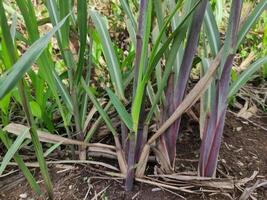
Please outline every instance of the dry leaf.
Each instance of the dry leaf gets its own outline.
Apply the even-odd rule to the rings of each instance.
[[[250,107],[248,106],[248,102],[246,102],[244,106],[239,112],[237,115],[237,116],[245,119],[249,119],[250,118],[257,113],[257,109],[258,110],[256,105],[254,105]]]

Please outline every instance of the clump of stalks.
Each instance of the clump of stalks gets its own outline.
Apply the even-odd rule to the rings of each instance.
[[[79,144],[79,160],[87,160],[87,146],[91,152],[95,149],[107,153],[115,151],[121,172],[125,178],[125,187],[127,191],[132,189],[135,178],[144,176],[151,151],[155,154],[163,173],[175,173],[176,143],[181,121],[181,115],[187,111],[200,99],[200,114],[199,118],[201,143],[199,163],[199,176],[215,176],[218,157],[223,131],[226,111],[228,102],[259,68],[267,62],[267,57],[260,58],[238,76],[235,81],[231,83],[231,71],[235,55],[248,32],[267,6],[267,2],[263,0],[258,3],[241,25],[240,18],[242,7],[242,0],[232,1],[227,31],[222,42],[216,19],[222,19],[214,14],[209,0],[167,0],[165,4],[159,0],[140,0],[138,16],[134,15],[132,1],[120,0],[130,38],[129,54],[117,56],[119,51],[110,38],[105,18],[97,11],[89,7],[89,1],[79,0],[75,4],[73,0],[48,0],[44,2],[49,19],[37,19],[32,1],[15,1],[21,15],[12,15],[12,21],[6,18],[7,11],[0,0],[1,47],[0,96],[1,119],[3,126],[8,126],[12,111],[10,104],[21,105],[26,115],[29,129],[21,131],[15,142],[8,134],[8,128],[1,127],[0,138],[8,150],[1,164],[0,175],[13,157],[36,193],[42,194],[39,186],[17,151],[29,131],[49,197],[53,198],[52,183],[44,157],[41,143],[42,139],[36,129],[43,129],[53,134],[63,127],[68,138],[68,144]],[[111,84],[110,88],[92,88],[91,71],[95,66],[100,65],[100,60],[105,61]],[[103,122],[113,136],[115,147],[105,144],[90,142]],[[196,65],[201,66],[201,78],[191,90],[186,93],[191,71]],[[60,55],[54,61],[49,40],[55,35]],[[40,36],[39,27],[44,23],[53,24],[53,29],[45,35]],[[100,102],[97,97],[99,89],[105,90],[107,103]],[[110,109],[115,109],[120,122],[116,125],[110,115]],[[25,25],[27,36],[21,34],[16,28],[17,22]],[[24,43],[29,47],[20,57],[18,45]],[[51,151],[66,143],[59,142],[51,147]],[[60,115],[60,123],[56,126],[54,114]],[[75,147],[69,145],[74,157]],[[92,120],[95,113],[99,114],[97,120]],[[37,70],[30,68],[36,62]],[[151,124],[156,124],[156,130],[151,128]],[[128,70],[122,70],[126,65]],[[7,24],[11,21],[11,27]]]

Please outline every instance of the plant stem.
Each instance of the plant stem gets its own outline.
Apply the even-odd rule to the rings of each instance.
[[[189,34],[188,39],[187,45],[185,49],[184,55],[180,69],[178,79],[178,81],[175,86],[174,91],[174,108],[175,108],[180,105],[184,97],[185,91],[192,67],[193,61],[197,47],[199,34],[201,29],[202,21],[203,21],[206,8],[208,2],[207,0],[203,0],[198,6],[195,12],[191,26]],[[172,163],[170,164],[174,165],[174,162],[176,154],[176,140],[178,135],[180,124],[180,118],[178,118],[176,122],[170,127],[171,131],[171,132],[167,133],[166,138],[167,138],[166,142],[167,146],[171,147],[171,150],[169,152],[169,156]]]
[[[227,99],[229,87],[231,76],[231,71],[235,54],[234,49],[236,49],[237,37],[240,19],[242,7],[242,0],[237,0],[232,2],[231,12],[226,40],[224,50],[226,57],[225,63],[223,63],[223,68],[219,80],[217,81],[216,90],[215,102],[213,105],[210,118],[208,119],[208,123],[204,133],[200,151],[199,168],[199,174],[202,176],[214,177],[216,174],[216,172],[218,157],[223,131],[227,106]],[[229,48],[225,48],[227,44]]]
[[[24,86],[23,80],[21,81],[20,81],[18,86],[20,95],[21,96],[22,104],[29,126],[31,127],[30,130],[31,137],[35,151],[38,162],[39,162],[41,173],[44,179],[45,185],[46,188],[48,193],[49,199],[53,199],[53,189],[52,182],[49,175],[48,170],[48,168],[46,162],[44,158],[42,146],[40,142],[38,137],[37,130],[32,113],[31,112],[28,99]]]
[[[145,25],[145,19],[146,13],[148,6],[148,1],[146,0],[141,0],[140,3],[139,9],[138,28],[136,36],[136,54],[134,66],[134,77],[133,92],[133,96],[135,96],[138,83],[143,78],[141,77],[140,76],[140,65],[143,48],[143,40]],[[126,176],[125,187],[126,191],[128,191],[132,190],[134,179],[134,168],[136,153],[136,141],[138,141],[138,145],[142,143],[142,131],[142,127],[139,132],[139,126],[143,124],[138,123],[137,128],[136,136],[134,135],[130,135],[129,133],[129,140],[128,161],[128,167]],[[140,111],[139,116],[144,116],[144,107],[142,102],[142,107]],[[138,147],[138,151],[139,153],[140,146]]]
[[[75,86],[73,87],[72,88],[72,93],[71,93],[73,104],[73,108],[74,108],[73,112],[75,124],[76,130],[78,133],[78,138],[80,141],[84,141],[84,134],[82,128],[80,115],[78,103],[77,99],[77,95],[76,86]],[[86,160],[86,147],[82,146],[79,146],[79,159],[82,160]]]

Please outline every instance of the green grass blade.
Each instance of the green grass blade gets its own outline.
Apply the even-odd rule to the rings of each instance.
[[[0,89],[0,99],[1,99],[16,85],[19,80],[21,80],[25,73],[29,70],[32,65],[39,57],[48,44],[51,38],[56,31],[63,25],[65,21],[68,16],[65,18],[47,34],[45,35],[35,42],[33,44],[22,56],[14,65],[13,67],[8,74],[9,75],[0,78],[1,82]]]
[[[122,103],[114,93],[108,88],[106,90],[110,98],[112,103],[117,111],[120,117],[128,128],[131,130],[132,130],[133,126],[133,124],[131,116],[127,111],[123,104]]]
[[[238,36],[236,48],[238,48],[243,41],[245,37],[249,31],[258,19],[262,13],[263,11],[267,9],[267,2],[266,0],[262,0],[261,2],[257,4],[257,5],[246,20],[240,29]]]
[[[11,93],[10,93],[8,94],[4,97],[4,98],[0,100],[0,108],[2,111],[4,115],[8,116],[9,105],[11,97]]]
[[[82,85],[89,97],[92,102],[96,107],[96,108],[98,111],[100,115],[101,115],[110,131],[111,131],[113,135],[116,135],[117,134],[115,129],[114,128],[112,124],[112,122],[105,110],[102,108],[97,99],[89,87],[88,87],[83,79],[81,79],[81,81]]]
[[[226,4],[225,0],[216,0],[216,9],[215,7],[216,11],[215,10],[216,14],[216,20],[218,24],[220,24],[224,16],[224,5]]]
[[[39,38],[38,26],[37,25],[37,20],[34,13],[34,9],[32,3],[33,2],[28,1],[24,1],[16,0],[16,2],[23,16],[27,31],[28,32],[29,40],[31,44]]]
[[[16,13],[18,12],[13,8],[11,4],[8,5],[7,3],[3,2],[3,6],[4,8],[7,12],[8,13],[12,15],[13,15],[15,12],[20,20],[23,19],[22,15]]]
[[[161,82],[159,86],[158,84],[158,90],[152,103],[151,109],[150,110],[147,116],[146,123],[149,123],[151,120],[153,116],[153,112],[155,112],[155,110],[159,101],[162,97],[162,95],[167,84],[169,76],[172,71],[172,67],[175,61],[177,53],[178,50],[181,45],[186,32],[183,28],[180,33],[175,39],[169,53],[169,56],[167,57],[165,69],[163,73],[162,81]]]
[[[76,68],[76,64],[74,60],[74,58],[71,51],[70,52],[69,43],[69,21],[70,20],[66,19],[66,24],[63,24],[64,28],[59,29],[56,33],[57,39],[61,53],[62,53],[63,59],[65,63],[68,68],[68,76],[70,84],[70,88],[74,87],[73,86],[73,77],[74,69]],[[68,4],[66,1],[60,1],[59,4],[60,2],[61,14],[59,11],[59,7],[56,0],[46,0],[46,4],[49,14],[53,26],[55,26],[59,23],[60,19],[60,17],[66,16],[68,9],[69,11]],[[63,5],[64,9],[61,9]],[[69,15],[71,14],[70,12]]]
[[[174,82],[177,82],[178,76],[180,69],[182,58],[184,52],[184,48],[183,47],[179,47],[181,48],[177,51],[177,54],[175,62],[173,65],[174,77],[175,77]],[[177,12],[176,13],[172,18],[171,22],[172,30],[173,32],[179,25],[179,23],[181,20],[182,19]],[[175,0],[168,0],[167,2],[168,6],[167,6],[170,11],[171,11],[176,7],[175,4]],[[167,51],[165,55],[168,54],[168,51]]]
[[[172,20],[172,19],[175,15],[177,12],[179,8],[181,8],[183,1],[179,1],[176,6],[175,8],[168,17],[166,21],[161,29],[158,37],[153,47],[151,54],[150,64],[149,64],[150,66],[154,58],[155,57],[158,50],[158,48],[167,28],[169,24]],[[185,18],[178,24],[177,25],[176,29],[179,29],[184,22],[187,18],[189,16],[185,16]],[[171,40],[173,38],[172,36]],[[168,41],[167,39],[166,43]],[[197,3],[198,4],[200,1]]]
[[[216,56],[219,51],[221,44],[220,39],[220,35],[216,21],[215,17],[213,14],[212,9],[210,3],[208,3],[207,8],[204,19],[205,27],[205,29],[208,39],[211,50],[213,56]]]
[[[155,95],[156,97],[154,90],[150,81],[149,81],[147,85],[147,92],[149,99],[151,103],[152,104],[153,104],[155,100]],[[160,119],[160,109],[158,105],[156,103],[156,108],[153,110],[155,114],[156,118],[156,119]]]
[[[130,20],[128,19],[126,19],[126,24],[127,28],[131,41],[134,48],[135,50],[136,48],[136,32],[134,28],[131,24]]]
[[[89,142],[97,130],[98,127],[103,120],[103,117],[100,115],[96,121],[94,123],[86,135],[84,142]],[[113,102],[109,101],[103,110],[105,111],[103,112],[107,113],[107,111],[111,108],[112,104],[112,103]],[[106,116],[105,114],[103,115]]]
[[[103,120],[102,116],[100,115],[93,125],[92,126],[86,136],[85,141],[85,142],[89,142],[91,138],[92,138],[94,134],[97,130],[97,128],[99,125]],[[126,88],[131,82],[133,78],[133,70],[127,77],[124,81],[124,88]],[[105,107],[104,110],[105,112],[109,112],[108,111],[111,107],[112,103],[110,100]]]
[[[55,13],[58,14],[55,16],[55,18],[54,25],[56,24],[58,23],[56,22],[61,20],[70,13],[71,13],[70,2],[70,0],[59,0],[58,3],[59,13]],[[60,30],[61,32],[62,37],[62,41],[63,47],[68,47],[69,42],[69,38],[70,28],[69,19],[67,19],[63,26],[62,26]],[[79,10],[78,14],[79,14],[81,10]],[[59,15],[59,20],[57,16],[58,15]],[[85,0],[84,2],[86,2]]]
[[[44,157],[47,157],[49,155],[60,146],[63,142],[59,142],[55,144],[53,144],[49,149],[48,148],[44,154]]]
[[[119,62],[116,55],[110,38],[108,32],[107,28],[102,17],[98,12],[94,10],[90,10],[90,14],[95,25],[98,33],[100,37],[101,43],[103,47],[103,51],[107,64],[113,85],[115,89],[116,94],[118,95],[120,99],[125,100],[123,88],[122,76],[121,74]]]
[[[19,149],[22,143],[26,137],[26,135],[29,131],[29,127],[28,129],[26,129],[21,133],[20,134],[16,139],[12,145],[10,146],[1,163],[0,170],[0,176],[1,176],[9,162],[15,154]]]
[[[19,155],[18,153],[15,153],[13,158],[18,165],[18,166],[27,180],[33,190],[36,194],[41,195],[42,193],[40,186],[37,183],[35,179],[28,168],[25,164],[22,159]],[[0,138],[4,145],[9,149],[12,144],[12,142],[11,141],[3,130],[0,130]]]
[[[10,30],[11,36],[13,43],[15,43],[16,30],[17,22],[17,14],[15,14],[17,13],[13,14],[12,18],[12,22]]]
[[[120,0],[120,2],[124,11],[129,19],[134,30],[136,31],[137,29],[137,25],[133,14],[131,10],[127,1],[125,0]]]
[[[239,75],[235,81],[231,84],[230,89],[228,95],[228,99],[234,96],[242,86],[244,86],[245,83],[251,79],[253,74],[256,72],[262,67],[266,64],[267,64],[267,56],[257,60],[256,62],[252,64],[243,72]]]
[[[151,30],[152,16],[152,11],[153,5],[151,0],[148,0],[147,4],[148,4],[144,14],[144,21],[140,25],[145,27],[141,27],[141,34],[144,34],[139,37],[143,37],[140,61],[137,65],[137,70],[138,74],[137,81],[137,86],[134,99],[132,105],[132,113],[133,129],[136,134],[137,132],[141,108],[145,89],[146,85],[146,81],[144,81],[144,73],[147,69],[148,47],[149,38]]]
[[[73,106],[70,95],[69,94],[62,82],[62,81],[58,75],[57,74],[55,70],[52,71],[52,72],[54,79],[55,82],[59,92],[62,98],[66,105],[69,109],[71,111],[73,111]]]
[[[49,13],[50,18],[53,25],[58,24],[60,20],[60,14],[58,8],[57,2],[54,0],[47,0],[46,3]],[[60,28],[56,34],[58,38],[58,42],[62,45],[62,42],[66,40],[63,40],[62,28],[61,30]]]
[[[88,13],[87,12],[87,1],[85,0],[78,0],[77,3],[77,10],[79,11],[77,14],[78,25],[79,33],[80,44],[79,57],[77,68],[76,76],[75,78],[77,82],[79,82],[81,77],[83,67],[85,63],[85,52],[87,44],[87,30],[88,32],[87,17]]]
[[[5,14],[5,9],[4,11],[2,0],[0,2],[0,22],[2,35],[5,45],[7,52],[9,55],[10,59],[9,59],[11,64],[12,63],[17,60],[17,52],[13,44],[12,37],[11,37],[9,28],[7,24],[7,20]]]
[[[54,80],[59,80],[59,78],[57,74],[54,69],[54,66],[53,61],[49,53],[48,49],[45,49],[44,53],[40,56],[40,59],[36,63],[40,66],[38,74],[40,74],[41,77],[46,80],[59,107],[59,109],[64,120],[65,122],[65,115],[63,111],[62,106],[57,93],[57,89],[62,96],[67,98],[63,98],[67,107],[71,113],[73,110],[72,105],[69,104],[70,100],[70,97],[68,93],[66,93],[66,90],[62,84]],[[38,30],[38,24],[37,19],[35,15],[34,8],[32,3],[30,0],[26,1],[29,2],[17,0],[16,1],[25,21],[27,31],[29,36],[30,44],[34,43],[34,42],[40,38]],[[37,84],[37,87],[39,87],[39,84]],[[42,103],[45,104],[45,102]]]
[[[150,57],[147,71],[145,75],[145,78],[147,81],[153,71],[154,67],[158,64],[159,61],[162,57],[166,50],[177,35],[180,34],[181,30],[182,29],[187,26],[185,24],[189,22],[190,17],[197,7],[201,1],[202,0],[198,0],[194,5],[182,19],[177,27],[173,32],[168,38],[157,51],[153,49],[158,46],[155,44],[154,46]],[[153,52],[154,50],[155,52],[155,53]]]
[[[14,84],[14,80],[19,82],[19,91],[23,108],[27,118],[28,123],[31,127],[30,130],[31,136],[33,143],[34,148],[40,167],[41,173],[44,179],[45,185],[50,199],[54,198],[53,197],[53,189],[51,180],[49,175],[47,166],[44,158],[41,144],[38,137],[36,129],[35,122],[30,109],[28,94],[26,92],[24,84],[22,78],[24,74],[18,74],[19,78],[13,75],[16,75],[16,70],[21,71],[25,71],[26,72],[25,68],[29,68],[29,66],[25,67],[24,64],[33,64],[28,60],[31,60],[31,55],[34,56],[34,55],[38,57],[43,50],[42,46],[42,42],[47,41],[48,44],[50,38],[52,37],[53,31],[55,32],[57,27],[50,32],[39,40],[37,41],[41,41],[41,49],[35,42],[29,49],[32,51],[28,51],[17,61],[16,49],[12,42],[11,34],[10,34],[8,26],[7,21],[3,7],[2,1],[0,1],[0,21],[1,27],[4,32],[3,40],[5,40],[5,44],[9,45],[9,46],[16,51],[12,52],[9,52],[10,59],[14,65],[10,72],[7,76],[5,75],[3,79],[0,79],[0,84],[1,82],[0,89],[5,88],[3,83],[4,81],[8,81],[4,78],[11,76],[9,77],[15,79],[9,82],[9,86],[6,88],[11,89],[10,84],[11,83]],[[8,91],[5,89],[1,98],[0,94],[0,100]],[[64,23],[64,19],[58,26],[58,28]],[[14,70],[14,66],[18,65],[18,64],[22,64],[18,66]],[[23,68],[23,70],[18,70],[18,68]],[[27,59],[25,61],[25,54]],[[47,44],[45,42],[44,46]]]

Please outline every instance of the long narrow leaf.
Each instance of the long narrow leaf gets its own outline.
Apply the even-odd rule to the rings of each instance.
[[[104,55],[107,62],[107,64],[113,85],[115,89],[116,93],[120,98],[121,99],[125,100],[123,88],[122,76],[121,74],[119,62],[116,55],[110,38],[108,32],[107,28],[102,17],[98,12],[94,10],[90,10],[90,14],[95,25],[98,33],[99,33],[101,42],[102,43]]]
[[[78,15],[77,17],[78,21],[79,33],[80,44],[79,57],[77,68],[76,76],[75,78],[78,83],[80,80],[81,75],[83,66],[85,63],[85,52],[87,44],[87,33],[88,29],[87,24],[87,1],[85,0],[78,0],[77,3],[77,9],[80,11],[76,14]]]
[[[107,92],[112,102],[120,117],[124,122],[129,129],[132,130],[133,126],[133,124],[131,116],[127,111],[123,104],[122,103],[118,98],[110,89],[106,89]]]
[[[134,18],[134,16],[131,10],[129,5],[126,0],[120,0],[120,2],[122,6],[122,7],[124,10],[126,14],[130,20],[132,26],[135,31],[137,30],[137,26],[136,22]]]
[[[204,19],[205,25],[206,35],[207,33],[209,43],[213,56],[215,56],[218,52],[220,48],[221,44],[220,43],[220,35],[216,21],[215,17],[213,14],[212,9],[210,3],[208,3],[207,8]]]
[[[246,82],[250,80],[253,74],[257,71],[267,63],[267,57],[262,57],[264,58],[259,59],[254,63],[249,66],[246,70],[239,75],[235,81],[231,84],[230,89],[228,95],[228,99],[234,96],[242,86],[244,86]]]
[[[47,34],[35,42],[33,44],[22,56],[14,65],[12,69],[10,71],[7,76],[3,77],[0,78],[1,82],[0,89],[0,99],[1,99],[11,90],[30,68],[35,61],[36,61],[48,44],[50,40],[53,35],[64,23],[68,16],[65,18]]]
[[[240,29],[238,36],[236,48],[238,48],[251,28],[255,23],[258,19],[262,13],[263,11],[267,9],[267,1],[265,0],[263,0],[259,3],[258,3],[254,10],[252,12],[246,20],[243,25]]]
[[[12,145],[10,146],[1,163],[0,170],[0,176],[1,176],[5,169],[12,157],[13,157],[20,147],[22,143],[26,137],[27,133],[29,132],[29,128],[25,130],[21,133],[19,135]]]
[[[83,87],[91,100],[96,107],[98,111],[104,120],[112,134],[115,135],[117,134],[116,131],[113,126],[111,120],[108,116],[108,115],[104,109],[102,108],[97,99],[89,87],[88,87],[83,79],[81,79],[81,82]]]
[[[31,187],[36,193],[36,194],[41,195],[42,193],[40,186],[37,183],[35,179],[30,171],[23,161],[21,157],[20,157],[18,153],[15,153],[13,159],[14,157],[14,159],[18,165],[18,166],[24,175]],[[9,149],[12,144],[12,141],[8,137],[4,131],[0,129],[0,138],[4,145]]]

